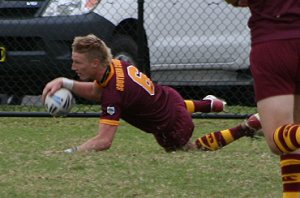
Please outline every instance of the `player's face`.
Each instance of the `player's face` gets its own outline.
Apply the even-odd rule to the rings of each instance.
[[[72,52],[72,62],[73,60],[72,66],[72,70],[74,70],[77,74],[79,76],[80,80],[86,81],[91,80],[95,80],[95,68],[96,68],[93,62],[94,61],[90,61],[85,54],[74,52]]]

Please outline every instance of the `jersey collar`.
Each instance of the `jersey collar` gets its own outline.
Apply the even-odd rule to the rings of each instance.
[[[119,60],[116,60],[113,59],[111,64],[107,68],[101,80],[99,81],[97,81],[98,86],[101,88],[102,88],[106,87],[108,83],[114,74],[115,73],[114,70],[114,64],[115,64],[117,63],[115,62]]]

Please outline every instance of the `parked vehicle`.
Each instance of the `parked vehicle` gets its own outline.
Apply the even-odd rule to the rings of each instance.
[[[0,4],[0,93],[16,96],[16,101],[24,95],[39,95],[46,82],[58,76],[65,76],[71,78],[76,78],[74,73],[70,70],[71,44],[75,36],[93,33],[103,39],[112,50],[114,57],[129,61],[136,65],[139,61],[138,52],[138,42],[141,38],[144,44],[143,51],[143,64],[141,69],[150,75],[154,81],[163,84],[175,86],[248,86],[252,84],[252,78],[249,72],[248,56],[249,52],[249,33],[247,27],[248,9],[236,9],[222,1],[208,0],[197,1],[193,0],[153,0],[144,2],[144,21],[143,34],[138,33],[138,1],[134,0],[45,0],[31,1],[15,0],[2,0]]]

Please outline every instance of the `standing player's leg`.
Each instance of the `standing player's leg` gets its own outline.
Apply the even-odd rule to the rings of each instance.
[[[225,110],[226,102],[223,100],[216,97],[212,95],[208,95],[201,100],[184,100],[187,110],[191,113],[200,112],[204,113],[215,112],[221,112]]]
[[[294,122],[296,123],[300,123],[300,94],[299,95],[295,95],[294,100]],[[298,88],[300,89],[300,87]],[[298,91],[300,92],[300,90]]]
[[[268,144],[273,153],[280,155],[280,162],[282,179],[283,187],[283,198],[298,198],[300,189],[300,154],[299,150],[300,146],[300,124],[295,124],[293,112],[294,96],[292,95],[285,95],[283,96],[278,96],[272,97],[262,100],[258,102],[258,109],[260,113],[262,121],[263,126],[263,130]]]
[[[279,150],[275,140],[276,138],[274,140],[274,133],[278,128],[278,127],[286,125],[294,122],[293,113],[290,112],[293,112],[294,96],[292,95],[283,95],[281,96],[275,96],[271,97],[261,100],[257,103],[257,107],[259,112],[262,124],[263,131],[265,135],[265,138],[268,144],[271,151],[276,154],[280,155],[282,152]]]
[[[254,85],[258,111],[261,118],[262,128],[267,142],[272,152],[280,156],[280,161],[283,189],[283,198],[298,198],[300,190],[300,154],[299,150],[300,146],[300,130],[298,110],[296,106],[300,104],[299,97],[293,94],[300,94],[300,81],[298,80],[300,75],[299,58],[299,50],[300,40],[282,40],[265,43],[252,46],[250,57],[251,71],[254,78]]]
[[[219,149],[237,140],[242,137],[247,136],[253,137],[257,131],[261,129],[260,119],[259,118],[258,114],[254,114],[240,124],[232,128],[224,130],[212,132],[199,138],[195,141],[196,148],[199,149],[206,151],[214,151]]]

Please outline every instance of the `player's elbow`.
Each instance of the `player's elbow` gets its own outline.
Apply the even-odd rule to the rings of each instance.
[[[106,140],[102,141],[101,140],[100,144],[98,143],[95,147],[94,149],[96,152],[101,151],[108,150],[112,145],[112,141]]]

